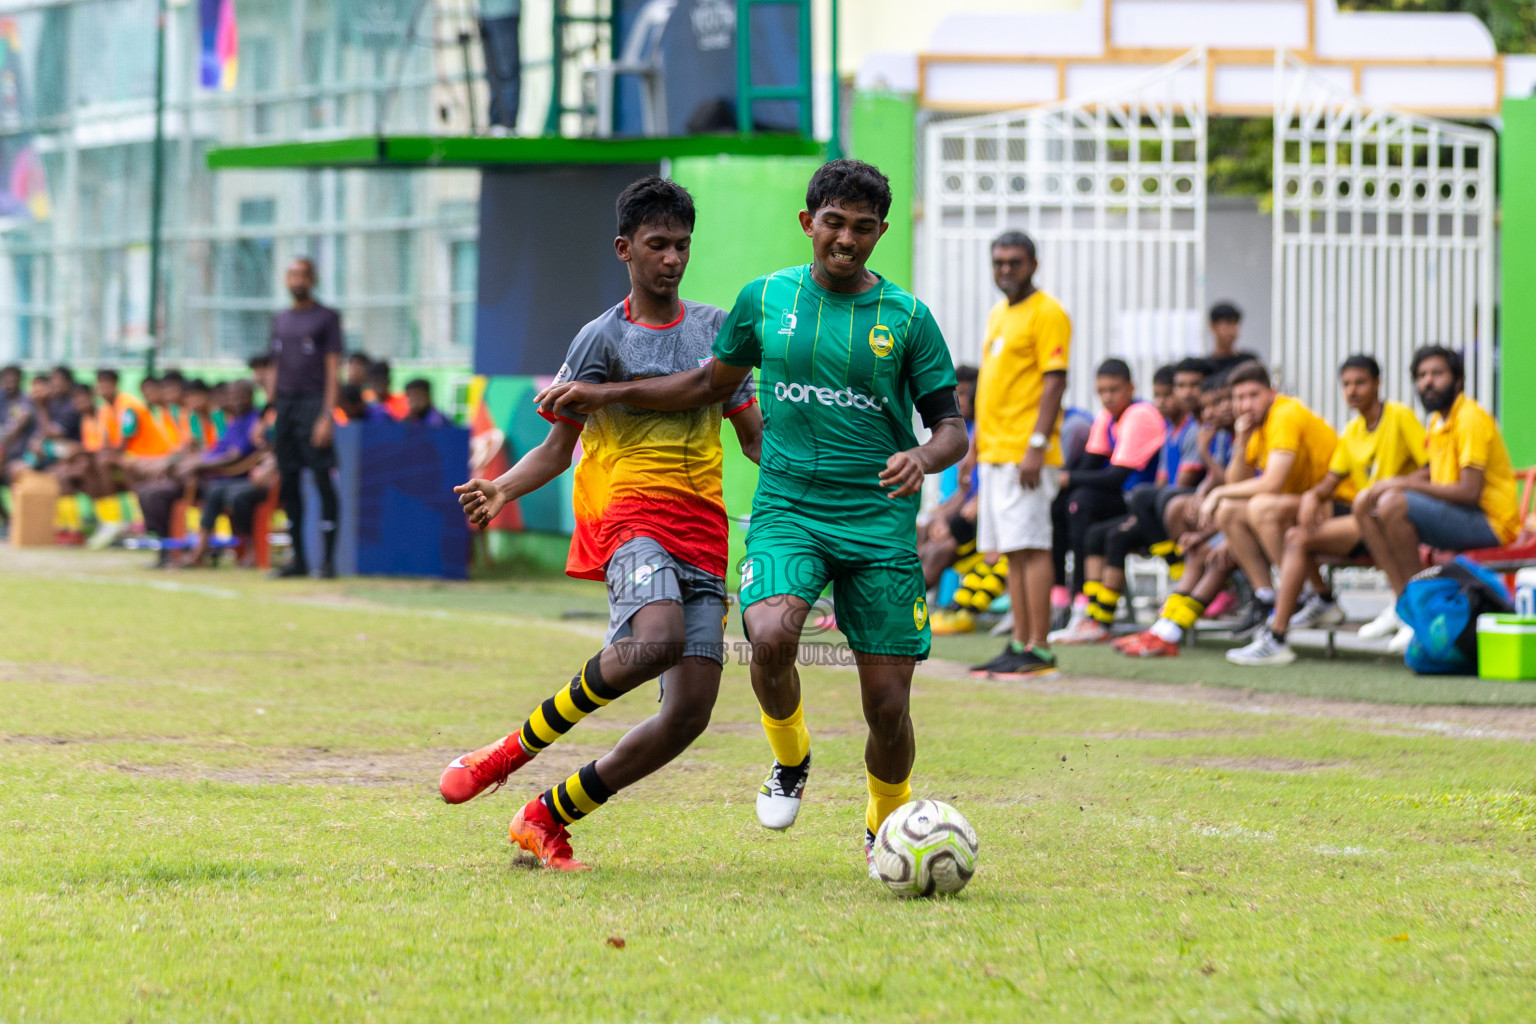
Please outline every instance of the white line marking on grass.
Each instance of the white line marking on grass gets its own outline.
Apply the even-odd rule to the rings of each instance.
[[[166,580],[152,579],[137,579],[82,573],[66,573],[52,577],[62,580],[114,585],[143,587],[167,592],[186,593],[228,600],[238,599],[243,596],[239,591],[224,588]]]

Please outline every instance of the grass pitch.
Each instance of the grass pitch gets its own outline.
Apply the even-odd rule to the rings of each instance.
[[[512,728],[600,643],[601,587],[579,584],[275,584],[234,572],[158,576],[119,556],[3,554],[0,568],[0,1021],[364,1020],[713,1021],[1526,1021],[1536,1002],[1536,903],[1529,880],[1536,815],[1536,749],[1523,740],[1436,734],[1399,724],[1223,710],[1199,703],[1091,698],[920,674],[913,699],[919,746],[915,791],[956,804],[981,834],[981,871],[958,899],[900,903],[862,876],[862,724],[853,674],[831,668],[806,671],[807,713],[818,758],[799,825],[783,835],[756,826],[751,801],[769,757],[743,667],[731,665],[711,730],[678,764],[618,797],[575,831],[577,853],[598,870],[578,877],[546,874],[512,858],[504,826],[522,800],[600,752],[651,709],[652,686],[593,716],[497,793],[455,809],[437,800],[435,778],[447,759]],[[1180,658],[1187,680],[1217,671]]]

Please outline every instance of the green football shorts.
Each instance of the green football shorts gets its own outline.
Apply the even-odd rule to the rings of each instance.
[[[813,524],[791,514],[771,512],[753,518],[746,539],[746,555],[742,563],[740,597],[742,609],[770,597],[788,594],[813,604],[831,581],[838,625],[856,652],[926,659],[931,640],[924,576],[914,544],[906,547],[876,543],[869,537],[837,535],[822,524]]]

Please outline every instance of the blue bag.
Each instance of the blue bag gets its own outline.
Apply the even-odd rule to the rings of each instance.
[[[1414,638],[1405,656],[1405,664],[1417,674],[1477,674],[1477,645],[1476,624],[1479,614],[1513,612],[1513,601],[1500,575],[1460,555],[1450,563],[1430,567],[1411,579],[1395,606],[1399,618],[1414,630]]]

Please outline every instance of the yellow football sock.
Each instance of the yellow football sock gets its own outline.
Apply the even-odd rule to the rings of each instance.
[[[760,715],[765,733],[778,763],[786,767],[799,766],[809,754],[810,740],[807,728],[804,723],[803,703],[788,717],[781,720],[772,718],[765,711]]]
[[[1096,589],[1088,610],[1088,615],[1105,626],[1113,625],[1121,596],[1121,592],[1112,590],[1101,584],[1096,584]]]
[[[115,497],[95,499],[94,505],[97,521],[103,523],[114,523],[122,521],[121,508]]]
[[[881,823],[894,811],[911,800],[910,776],[899,783],[891,783],[883,781],[866,771],[867,784],[869,795],[866,813],[866,825],[870,832],[878,832]]]

